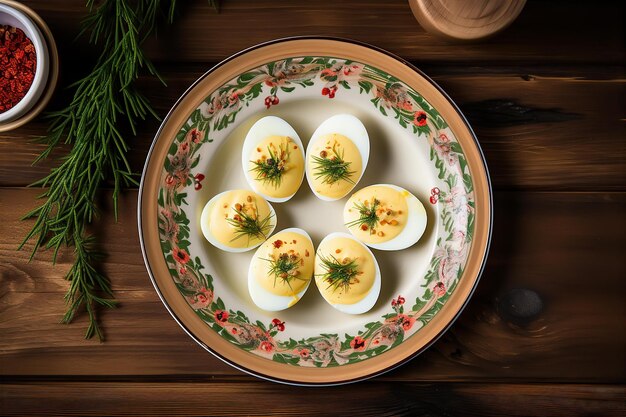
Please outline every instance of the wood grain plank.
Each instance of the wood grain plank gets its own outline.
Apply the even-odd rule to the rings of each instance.
[[[626,147],[620,139],[626,135],[626,82],[620,68],[551,69],[527,67],[519,68],[471,68],[428,66],[426,70],[454,99],[466,114],[477,135],[485,153],[495,188],[500,189],[546,190],[626,190]],[[40,118],[12,132],[0,133],[0,186],[24,186],[45,175],[55,163],[54,159],[45,161],[37,166],[31,166],[32,161],[45,147],[40,144],[32,143],[32,139],[45,133],[47,123]],[[141,81],[158,113],[163,116],[187,87],[209,67],[202,65],[183,66],[165,66],[163,73],[169,84],[168,88],[161,87],[155,80],[145,78]],[[132,148],[128,155],[133,170],[140,172],[158,124],[154,119],[142,124],[138,138],[128,135]],[[69,147],[62,147],[54,156],[61,156]],[[59,98],[56,107],[61,106]]]
[[[556,62],[597,63],[621,63],[625,62],[622,17],[624,10],[623,2],[595,1],[592,13],[585,2],[555,1],[529,1],[519,17],[507,30],[492,39],[473,43],[454,43],[439,39],[423,30],[412,15],[408,2],[404,0],[390,0],[383,3],[368,0],[320,1],[292,1],[278,5],[270,0],[224,0],[219,15],[212,11],[206,2],[185,2],[174,25],[161,30],[157,39],[151,39],[146,45],[149,56],[158,61],[195,62],[217,61],[252,45],[278,38],[302,35],[340,36],[374,44],[408,59],[424,61],[552,63]],[[84,0],[30,0],[25,3],[32,7],[48,22],[63,53],[69,51],[80,56],[91,56],[98,51],[88,46],[84,40],[72,42],[79,30],[79,23],[85,14]]]
[[[405,366],[384,376],[380,380],[405,381],[499,381],[618,382],[625,380],[626,324],[624,320],[626,264],[623,257],[626,234],[624,211],[626,204],[626,193],[580,193],[498,192],[495,197],[495,227],[491,252],[485,273],[471,302],[452,329],[428,351]],[[31,264],[27,262],[28,253],[14,251],[29,224],[16,220],[34,204],[35,190],[0,188],[0,212],[5,216],[0,225],[0,340],[0,374],[7,376],[161,376],[199,378],[243,375],[213,357],[191,341],[168,315],[151,286],[142,262],[136,230],[136,191],[128,191],[121,200],[120,222],[114,224],[108,200],[103,201],[103,215],[97,222],[96,231],[108,255],[103,269],[111,278],[121,305],[118,309],[105,311],[102,316],[107,339],[105,344],[81,339],[85,323],[84,317],[69,327],[58,324],[63,308],[62,294],[67,286],[62,277],[70,265],[70,254],[64,254],[56,267],[51,266],[47,253],[39,253]],[[513,288],[524,288],[537,292],[545,306],[535,320],[522,325],[502,318],[497,302]]]
[[[335,388],[304,389],[300,387],[282,386],[266,382],[228,383],[214,381],[201,383],[137,383],[99,382],[30,383],[1,385],[0,410],[4,416],[21,415],[149,415],[170,416],[179,415],[200,416],[204,415],[221,416],[297,415],[302,416],[337,415],[390,416],[529,416],[583,416],[587,415],[624,416],[624,386],[588,385],[574,384],[570,385],[476,384],[459,383],[429,384],[412,383],[394,384],[370,382],[341,387],[340,396]]]

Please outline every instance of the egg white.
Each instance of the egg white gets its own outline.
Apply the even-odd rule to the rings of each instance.
[[[308,144],[306,153],[307,157],[305,158],[306,164],[305,170],[308,184],[315,196],[324,201],[334,201],[344,197],[352,191],[361,178],[368,164],[370,149],[370,143],[368,134],[366,129],[362,122],[355,116],[348,114],[338,114],[327,119],[320,124],[313,134]],[[316,192],[313,183],[313,179],[309,173],[308,164],[309,166],[309,160],[308,156],[312,150],[314,144],[323,136],[330,134],[338,134],[346,137],[352,141],[357,148],[361,156],[362,166],[359,176],[355,183],[343,196],[335,198],[324,196]]]
[[[280,198],[266,195],[258,190],[256,181],[248,168],[249,166],[250,156],[257,147],[260,142],[271,136],[286,136],[292,138],[304,160],[305,153],[303,144],[299,136],[290,124],[281,118],[274,116],[266,116],[255,122],[248,132],[244,141],[242,152],[242,166],[246,180],[252,189],[267,200],[273,202],[281,203],[287,201],[295,195],[295,192],[288,196]],[[304,170],[298,187],[298,190],[304,178]]]
[[[253,302],[260,308],[267,311],[281,311],[293,306],[299,301],[307,290],[313,278],[312,275],[303,289],[296,294],[297,299],[294,303],[294,297],[290,296],[283,296],[274,294],[268,291],[259,284],[254,275],[253,267],[255,262],[259,262],[258,256],[259,248],[251,260],[248,272],[248,290]],[[313,247],[312,241],[307,232],[299,228],[288,228],[277,233],[268,239],[268,241],[280,233],[287,232],[297,233],[310,242]]]
[[[399,234],[393,238],[387,241],[379,243],[363,243],[372,248],[386,251],[403,250],[417,243],[424,233],[427,223],[427,216],[425,208],[421,202],[413,194],[401,187],[390,184],[376,184],[371,186],[387,187],[394,189],[400,192],[407,192],[406,200],[408,208],[407,219],[407,223]],[[346,210],[344,208],[344,223],[348,222]],[[351,229],[348,230],[352,233]]]
[[[200,224],[204,237],[214,246],[224,251],[238,253],[249,251],[259,246],[263,241],[248,247],[236,248],[227,246],[220,242],[212,233],[209,226],[210,214],[215,204],[215,202],[225,194],[232,190],[228,190],[216,195],[207,202],[202,211],[200,219]],[[268,202],[270,214],[270,229],[267,235],[271,235],[276,227],[277,219],[276,214],[271,204]]]
[[[367,312],[374,306],[380,295],[381,283],[381,272],[377,261],[374,255],[369,248],[351,235],[346,233],[335,232],[328,235],[319,243],[318,250],[326,240],[330,240],[341,237],[353,240],[365,248],[372,257],[375,267],[375,274],[374,283],[364,298],[353,304],[333,304],[326,298],[325,293],[318,288],[323,298],[334,308],[344,313],[351,314],[361,314]],[[317,263],[317,252],[316,254],[316,265]]]

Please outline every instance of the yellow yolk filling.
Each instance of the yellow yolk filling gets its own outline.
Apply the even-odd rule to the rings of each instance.
[[[323,242],[318,249],[315,261],[315,277],[316,283],[320,291],[329,302],[335,304],[354,304],[365,298],[370,291],[374,283],[376,274],[375,261],[369,251],[359,243],[350,238],[339,237]],[[322,261],[321,257],[347,263],[351,261],[355,261],[357,274],[351,279],[348,287],[340,286],[335,289],[324,276],[328,271]]]
[[[264,199],[253,192],[245,190],[233,190],[223,194],[220,198],[216,200],[211,210],[209,218],[209,228],[214,237],[221,243],[228,247],[237,248],[243,248],[250,247],[266,239],[262,236],[254,236],[250,235],[240,236],[237,227],[227,220],[229,219],[237,221],[241,218],[236,211],[238,209],[252,218],[262,220],[266,218],[270,215],[270,210],[269,205]]]
[[[293,195],[298,189],[301,183],[304,172],[304,159],[300,147],[294,142],[292,138],[284,136],[269,136],[257,144],[249,157],[248,169],[251,177],[255,182],[257,191],[270,197],[281,198],[287,197]],[[261,163],[267,164],[271,158],[272,166],[276,166],[280,168],[280,178],[275,179],[269,178],[263,173],[258,170],[258,164]]]
[[[308,158],[308,174],[314,189],[318,194],[331,198],[340,198],[347,194],[354,186],[361,176],[362,170],[362,160],[360,151],[351,139],[339,134],[330,134],[320,137],[312,146]],[[319,175],[320,171],[316,167],[320,166],[313,159],[314,156],[326,159],[332,159],[338,155],[344,161],[349,163],[348,170],[352,173],[345,179],[341,179],[337,181],[329,183],[327,177]]]
[[[293,232],[280,232],[269,239],[261,246],[253,260],[252,271],[254,277],[260,286],[270,293],[281,296],[295,296],[305,288],[313,275],[315,253],[311,241],[301,234]],[[295,266],[288,271],[274,272],[270,269],[282,260],[284,260],[283,265]]]
[[[363,242],[376,244],[388,241],[399,235],[407,223],[408,217],[408,206],[405,193],[387,186],[370,186],[362,189],[352,195],[346,204],[344,211],[344,220],[355,237]],[[370,215],[373,208],[377,219],[374,228],[358,220]]]

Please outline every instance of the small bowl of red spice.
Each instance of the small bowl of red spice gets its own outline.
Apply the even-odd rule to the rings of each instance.
[[[46,40],[39,27],[25,10],[14,7],[9,3],[0,2],[0,126],[14,122],[28,114],[41,99],[49,80],[49,50]]]

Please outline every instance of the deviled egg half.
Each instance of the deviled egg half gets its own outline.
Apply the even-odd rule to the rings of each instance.
[[[258,246],[270,236],[276,225],[276,215],[272,206],[262,197],[256,193],[248,190],[229,190],[216,195],[206,204],[201,214],[201,229],[206,239],[213,245],[222,250],[230,252],[245,252]]]
[[[348,234],[344,233],[331,233],[322,240],[317,250],[315,260],[315,278],[316,284],[323,298],[333,307],[342,312],[350,314],[359,314],[369,311],[374,305],[379,297],[381,285],[381,274],[377,261],[369,248]]]
[[[306,172],[307,180],[313,193],[319,198],[326,201],[333,201],[344,197],[353,189],[361,178],[368,162],[370,147],[369,136],[363,123],[357,117],[347,114],[340,114],[331,117],[320,124],[313,134],[307,147],[306,156]]]
[[[363,188],[352,195],[348,200],[344,208],[344,222],[353,236],[370,247],[381,250],[399,250],[407,248],[416,243],[424,233],[427,222],[427,216],[423,204],[412,194],[403,188],[388,184],[378,184]]]
[[[250,295],[254,303],[263,310],[272,311],[278,311],[286,309],[296,304],[308,289],[314,271],[314,250],[311,238],[304,230],[297,228],[289,228],[276,233],[257,249],[250,264],[248,275],[248,287]]]
[[[260,119],[251,127],[244,141],[242,152],[242,165],[246,179],[253,190],[268,200],[274,202],[284,202],[288,200],[297,192],[304,178],[304,148],[298,135],[289,123],[279,117],[268,116]]]

